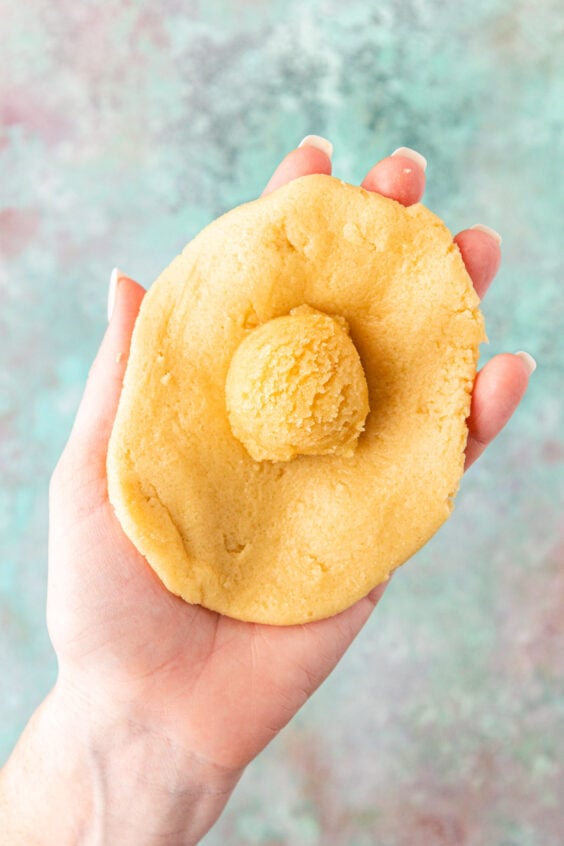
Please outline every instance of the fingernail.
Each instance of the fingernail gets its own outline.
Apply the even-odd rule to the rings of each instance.
[[[400,147],[393,151],[392,156],[400,155],[409,158],[421,167],[423,171],[426,171],[427,165],[427,160],[423,155],[416,151],[410,148],[406,147]]]
[[[483,232],[489,235],[500,245],[502,241],[501,235],[494,229],[483,224],[475,224],[469,228]]]
[[[107,314],[108,322],[110,322],[113,312],[115,304],[117,284],[118,280],[121,275],[121,272],[116,266],[112,271],[109,284],[107,306]]]
[[[519,351],[514,354],[518,357],[523,361],[527,369],[529,375],[531,375],[535,370],[537,366],[536,360],[528,353],[524,351]]]
[[[300,143],[297,147],[310,146],[319,149],[327,155],[329,159],[332,159],[333,151],[333,144],[327,139],[318,135],[307,135]]]

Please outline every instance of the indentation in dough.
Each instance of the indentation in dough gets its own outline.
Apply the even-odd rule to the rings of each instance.
[[[223,541],[224,547],[227,552],[231,554],[238,554],[244,551],[248,543],[244,543],[237,540],[233,535],[224,533],[223,536]]]

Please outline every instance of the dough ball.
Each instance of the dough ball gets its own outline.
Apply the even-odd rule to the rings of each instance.
[[[306,305],[291,310],[289,315],[272,319],[250,333],[242,342],[232,358],[226,382],[226,406],[233,433],[244,445],[254,460],[288,461],[298,455],[353,454],[368,411],[368,388],[358,353],[348,334],[346,323],[342,318],[333,318]]]

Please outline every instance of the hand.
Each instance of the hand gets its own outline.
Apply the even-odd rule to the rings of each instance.
[[[86,798],[75,808],[75,825],[89,832],[105,824],[106,843],[196,843],[218,816],[242,770],[293,716],[334,667],[370,615],[383,592],[383,584],[351,608],[332,618],[302,626],[274,627],[240,622],[185,602],[169,593],[121,530],[107,496],[105,465],[107,445],[119,398],[132,330],[145,291],[124,275],[118,281],[112,318],[92,370],[71,436],[53,476],[48,601],[48,627],[59,662],[59,678],[37,721],[39,735],[47,729],[68,752]],[[472,398],[467,455],[467,467],[505,425],[526,389],[529,373],[525,359],[507,354],[492,359],[477,377]],[[425,181],[424,169],[407,153],[387,157],[370,170],[361,185],[409,205],[421,199]],[[500,263],[498,239],[480,229],[467,229],[454,238],[479,295],[483,297]],[[265,194],[297,177],[312,173],[331,173],[331,160],[324,150],[306,143],[285,156],[265,189]],[[98,806],[89,796],[98,784]]]

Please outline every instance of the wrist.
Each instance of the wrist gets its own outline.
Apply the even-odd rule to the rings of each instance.
[[[62,846],[80,844],[95,846],[116,842],[123,846],[149,846],[173,843],[186,846],[197,843],[219,816],[240,776],[242,771],[225,770],[195,756],[178,745],[170,734],[150,725],[142,713],[122,709],[109,713],[93,708],[57,684],[34,715],[0,778],[0,820],[25,843]]]

